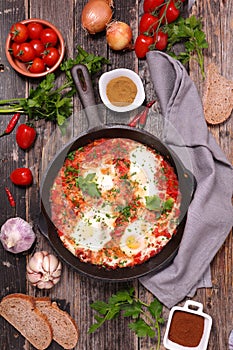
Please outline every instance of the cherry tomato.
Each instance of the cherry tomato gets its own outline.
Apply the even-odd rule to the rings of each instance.
[[[32,22],[27,25],[27,27],[30,40],[31,39],[40,39],[41,32],[42,32],[44,28],[42,24],[37,22]]]
[[[11,46],[10,51],[11,52],[13,56],[17,58],[18,54],[19,54],[19,50],[20,44],[15,42],[13,42]]]
[[[14,183],[15,185],[24,186],[28,186],[32,184],[33,178],[31,170],[28,168],[17,168],[10,174],[10,178],[13,184]]]
[[[46,47],[51,46],[55,46],[57,44],[58,38],[56,33],[53,29],[49,28],[45,28],[41,33],[40,38],[42,42]]]
[[[173,0],[169,0],[169,2],[164,5],[163,6],[159,12],[159,18],[163,19],[162,20],[162,24],[170,23],[175,21],[179,16],[180,12],[178,8],[177,8],[175,3]]]
[[[31,73],[41,73],[45,71],[46,67],[44,62],[42,58],[36,57],[35,57],[30,65],[28,69]]]
[[[164,2],[164,0],[144,0],[143,6],[144,12],[149,12],[149,13],[153,12],[159,8]]]
[[[139,25],[139,30],[141,34],[146,33],[154,33],[156,30],[158,26],[159,21],[158,17],[154,16],[153,15],[149,13],[146,13],[142,15]]]
[[[18,43],[22,43],[26,41],[28,37],[28,31],[27,26],[19,22],[18,22],[14,24],[13,24],[10,29],[10,33],[12,40]]]
[[[45,47],[43,43],[40,41],[42,40],[34,39],[30,41],[30,43],[33,47],[35,51],[35,56],[37,57],[41,57],[44,51],[45,51]]]
[[[35,51],[33,47],[29,42],[25,42],[25,43],[20,44],[19,50],[18,57],[22,62],[27,62],[32,61],[35,57]]]
[[[138,58],[144,58],[149,50],[150,44],[151,46],[154,42],[154,38],[150,36],[147,36],[143,34],[140,34],[137,38],[135,42],[135,52]]]
[[[164,31],[157,31],[159,32],[154,35],[155,43],[155,48],[161,51],[165,49],[167,47],[168,39],[168,34],[163,32]]]
[[[49,67],[55,66],[54,65],[58,60],[60,55],[57,49],[53,47],[48,47],[44,53],[43,58],[44,63]]]
[[[23,149],[27,149],[31,147],[33,144],[35,140],[36,136],[36,132],[35,128],[29,125],[25,124],[22,124],[18,126],[16,133],[16,141],[19,147]]]

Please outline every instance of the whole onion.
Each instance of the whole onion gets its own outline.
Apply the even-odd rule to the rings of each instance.
[[[112,10],[110,6],[105,1],[101,0],[92,0],[85,5],[83,9],[81,17],[82,27],[87,30],[90,34],[94,34],[102,31],[106,29],[107,24],[111,21],[112,17]]]
[[[124,22],[118,21],[112,21],[107,27],[106,34],[106,38],[107,42],[111,49],[116,50],[116,51],[130,49],[132,45],[131,43],[132,39],[132,30],[129,25]]]
[[[23,252],[29,250],[32,245],[36,237],[31,225],[26,221],[19,217],[9,219],[2,225],[0,235],[0,240],[4,248],[8,251],[15,254]]]

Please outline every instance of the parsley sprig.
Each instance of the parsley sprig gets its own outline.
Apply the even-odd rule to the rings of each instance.
[[[28,98],[17,98],[2,100],[0,100],[0,113],[16,113],[16,112],[28,115],[28,120],[35,120],[44,119],[47,121],[51,121],[61,126],[65,123],[66,119],[72,114],[72,97],[76,91],[70,72],[71,68],[78,63],[86,65],[91,76],[101,70],[103,64],[109,63],[109,61],[103,57],[88,53],[79,46],[78,47],[78,52],[75,59],[69,59],[61,64],[60,68],[66,75],[65,81],[62,85],[57,86],[55,74],[51,73],[47,74],[46,76],[35,89],[30,89]]]
[[[180,16],[175,22],[166,25],[166,31],[168,35],[168,45],[166,49],[167,53],[178,60],[183,64],[187,63],[192,59],[196,60],[199,65],[203,78],[205,78],[204,68],[204,64],[203,49],[208,48],[208,44],[206,38],[206,36],[202,29],[202,23],[200,19],[193,15],[188,18],[184,18]],[[184,46],[184,50],[177,54],[176,55],[173,49],[174,45],[181,42]]]
[[[121,314],[125,317],[130,317],[134,320],[128,324],[129,328],[136,333],[137,337],[143,337],[148,336],[152,338],[157,337],[157,343],[156,350],[160,349],[161,338],[161,334],[160,325],[164,323],[164,319],[162,317],[162,311],[163,307],[159,300],[155,298],[150,304],[144,303],[143,301],[136,297],[134,288],[130,288],[129,290],[125,290],[119,291],[115,294],[110,297],[107,303],[103,301],[96,301],[91,304],[91,308],[98,312],[95,316],[96,322],[89,328],[88,333],[93,333],[99,328],[107,321],[113,319],[117,317]]]

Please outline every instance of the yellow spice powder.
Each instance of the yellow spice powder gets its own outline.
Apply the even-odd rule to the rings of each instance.
[[[126,106],[132,104],[136,96],[137,92],[137,87],[133,81],[129,78],[124,76],[120,76],[109,81],[106,88],[106,93],[109,100],[113,105],[118,106]]]

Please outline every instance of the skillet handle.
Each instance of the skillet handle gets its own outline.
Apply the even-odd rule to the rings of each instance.
[[[43,212],[40,212],[38,222],[38,224],[37,224],[40,231],[47,239],[49,239],[48,234],[48,228],[45,217],[44,216],[42,213]]]
[[[94,92],[90,75],[88,70],[86,66],[82,64],[76,64],[71,70],[71,74],[78,93],[83,106],[85,108],[85,112],[88,122],[89,127],[93,128],[102,125],[102,123],[98,114],[98,110],[95,101]]]

